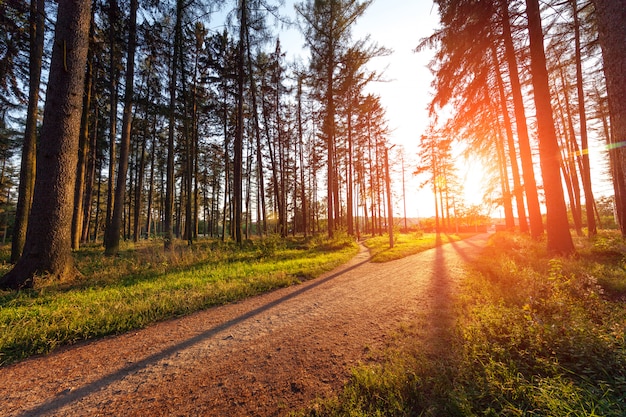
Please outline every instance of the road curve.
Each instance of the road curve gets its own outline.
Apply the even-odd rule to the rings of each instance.
[[[486,243],[487,235],[480,235],[450,244],[399,260],[381,264],[370,263],[368,251],[363,250],[348,263],[314,280],[235,303],[211,309],[186,317],[163,322],[142,330],[67,347],[48,355],[34,358],[0,369],[0,416],[279,416],[304,406],[317,397],[324,397],[336,392],[347,381],[351,367],[372,360],[402,323],[414,322],[418,316],[428,324],[427,336],[435,346],[439,332],[445,332],[450,323],[449,304],[450,296],[461,278],[465,262],[475,256]]]

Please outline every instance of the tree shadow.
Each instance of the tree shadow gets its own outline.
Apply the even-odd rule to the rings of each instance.
[[[451,242],[447,245],[441,245],[441,238],[438,233],[437,238],[438,245],[434,248],[433,266],[428,290],[431,298],[430,305],[425,317],[427,328],[425,332],[422,351],[425,361],[421,384],[415,394],[416,398],[413,411],[421,415],[444,415],[448,416],[463,415],[462,406],[454,394],[460,377],[459,371],[463,353],[462,340],[457,324],[457,318],[458,312],[455,286],[457,285],[456,268],[452,263],[459,263],[453,259],[458,255],[463,262],[470,262],[483,246],[480,242],[456,241]]]
[[[444,359],[449,352],[449,343],[452,336],[454,323],[454,317],[452,309],[454,303],[451,290],[451,277],[448,269],[446,263],[445,249],[442,245],[440,234],[437,234],[433,270],[430,282],[429,294],[432,294],[432,304],[428,312],[427,321],[429,325],[427,346],[432,350],[431,354],[438,358]]]

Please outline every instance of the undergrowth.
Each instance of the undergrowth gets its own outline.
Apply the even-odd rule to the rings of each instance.
[[[83,276],[72,282],[36,281],[35,290],[12,292],[0,292],[0,366],[36,354],[47,353],[59,346],[73,343],[77,341],[137,329],[158,321],[186,314],[213,306],[235,301],[277,288],[295,284],[328,271],[351,258],[358,250],[357,244],[344,236],[331,241],[320,237],[281,239],[270,238],[247,242],[241,247],[229,242],[201,241],[190,247],[181,246],[169,253],[163,252],[162,243],[134,245],[126,244],[118,256],[105,256],[100,247],[87,247],[75,253],[76,263]]]
[[[570,258],[552,258],[545,252],[545,243],[534,241],[524,236],[498,233],[491,238],[489,246],[468,271],[460,292],[451,306],[457,322],[444,334],[446,349],[433,349],[429,336],[427,317],[419,317],[394,339],[377,364],[362,366],[353,370],[351,380],[337,398],[319,401],[310,409],[298,415],[320,416],[626,416],[626,249],[621,237],[606,233],[591,241],[577,239],[577,256]]]

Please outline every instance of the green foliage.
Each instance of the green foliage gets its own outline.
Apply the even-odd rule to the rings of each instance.
[[[606,229],[619,229],[616,221],[615,214],[615,205],[613,196],[608,197],[604,196],[596,199],[596,208],[602,224],[602,227]]]
[[[268,236],[264,239],[258,242],[257,246],[261,258],[270,258],[276,255],[276,251],[287,248],[285,243],[278,234],[274,234]]]
[[[403,335],[392,342],[392,346],[377,364],[356,368],[349,383],[337,399],[317,403],[308,416],[442,416],[626,416],[626,325],[624,255],[626,251],[623,240],[617,234],[603,234],[592,242],[581,239],[577,242],[579,256],[572,258],[550,258],[545,250],[545,243],[534,241],[525,236],[499,233],[493,236],[488,247],[467,275],[458,297],[451,308],[456,312],[456,325],[449,329],[444,340],[439,341],[445,349],[433,349],[433,339],[428,337],[428,324],[419,316]]]
[[[329,270],[346,261],[357,252],[356,244],[347,245],[341,240],[341,249],[330,253],[325,249],[336,244],[320,238],[319,244],[293,238],[283,243],[258,241],[250,242],[242,248],[234,244],[215,241],[207,241],[190,247],[182,246],[167,255],[160,246],[125,247],[116,258],[103,256],[101,248],[91,247],[76,252],[76,261],[84,276],[82,281],[65,283],[38,282],[36,290],[16,292],[0,292],[0,364],[5,364],[36,354],[47,353],[59,346],[90,338],[119,333],[143,327],[158,321],[237,300],[277,288],[295,284]],[[274,256],[268,257],[268,246]]]

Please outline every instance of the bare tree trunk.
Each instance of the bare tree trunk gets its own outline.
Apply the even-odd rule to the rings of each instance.
[[[334,77],[333,77],[335,65],[332,55],[335,51],[331,51],[329,58],[327,75],[326,95],[325,99],[326,109],[326,113],[324,121],[324,130],[326,135],[327,157],[327,219],[328,237],[333,238],[336,226],[334,213],[337,202],[334,198],[333,192],[335,183],[334,150],[335,123],[334,119],[335,115],[334,88]]]
[[[184,169],[181,187],[181,212],[182,210],[182,196],[185,197],[184,201],[185,217],[183,235],[189,246],[193,243],[193,212],[192,208],[193,204],[192,198],[193,194],[193,140],[191,130],[189,125],[190,120],[188,108],[189,102],[188,94],[186,86],[187,81],[184,58],[182,51],[179,55],[181,72],[182,86],[183,118],[183,142],[185,146],[184,153],[185,160]],[[192,117],[195,117],[195,110],[192,105]],[[193,99],[195,105],[195,96]]]
[[[505,91],[502,79],[498,57],[495,48],[492,48],[492,55],[496,77],[496,81],[498,89],[503,118],[503,122],[506,134],[509,158],[513,180],[513,195],[515,195],[516,205],[518,217],[519,229],[520,233],[528,233],[529,230],[524,201],[524,191],[520,179],[520,174],[511,121],[508,109]]]
[[[152,136],[150,158],[150,168],[148,189],[148,193],[147,198],[146,229],[147,237],[150,238],[150,233],[152,218],[152,212],[154,188],[154,179],[156,148],[156,118],[154,115],[152,130]]]
[[[233,170],[233,197],[234,239],[238,245],[242,243],[241,225],[242,217],[242,186],[243,180],[242,176],[243,164],[243,150],[244,118],[243,114],[244,108],[245,55],[244,51],[246,40],[247,12],[248,4],[246,0],[242,0],[239,7],[240,17],[240,27],[237,63],[237,122],[235,132]]]
[[[133,223],[133,241],[138,242],[141,237],[141,218],[143,197],[144,179],[144,174],[146,162],[147,132],[147,126],[142,133],[142,140],[139,152],[139,165],[138,163],[136,186],[134,198],[134,205],[135,209]],[[147,112],[146,110],[145,115],[147,120]]]
[[[626,163],[626,149],[622,145],[626,140],[626,91],[626,79],[623,74],[626,67],[626,44],[624,40],[626,36],[626,0],[594,0],[598,25],[598,37],[602,50],[604,61],[604,70],[606,81],[611,127],[609,149],[609,153],[612,164],[613,181],[616,199],[617,215],[620,228],[622,235],[626,238],[626,171],[623,167]]]
[[[120,234],[122,223],[122,212],[124,208],[126,187],[126,177],[128,168],[130,149],[130,142],[132,118],[134,79],[134,67],[136,44],[136,19],[138,4],[138,0],[130,0],[130,14],[128,48],[125,81],[125,92],[121,140],[120,147],[119,163],[113,210],[111,221],[106,229],[105,248],[105,252],[110,255],[115,254],[119,251]]]
[[[102,184],[102,166],[99,167],[98,174],[98,184],[97,189],[96,206],[96,210],[94,222],[93,241],[96,242],[98,238],[98,235],[100,227],[101,206]]]
[[[561,184],[559,147],[556,136],[550,98],[550,92],[547,73],[541,20],[538,0],[526,0],[530,43],[531,69],[538,128],[540,160],[545,194],[547,214],[546,228],[547,232],[547,247],[550,252],[564,255],[568,255],[574,252],[574,247],[569,228],[566,205]]]
[[[303,77],[300,73],[298,76],[297,93],[297,121],[299,150],[300,172],[300,183],[301,191],[300,189],[302,209],[302,220],[303,222],[302,227],[305,238],[308,235],[307,230],[308,230],[307,213],[307,203],[304,170],[305,172],[304,159],[304,148],[303,143],[304,139],[302,115],[302,89]]]
[[[84,196],[90,140],[89,133],[89,116],[91,104],[93,77],[93,59],[92,44],[94,31],[93,22],[93,12],[92,10],[90,33],[90,46],[87,58],[87,67],[85,79],[85,90],[84,94],[80,134],[79,139],[79,149],[75,190],[74,203],[74,210],[72,222],[72,249],[77,250],[80,246],[84,204]]]
[[[173,227],[174,201],[175,188],[174,167],[175,148],[174,144],[175,140],[176,106],[176,96],[178,69],[178,63],[177,58],[180,51],[182,40],[182,18],[183,0],[177,0],[176,5],[176,13],[175,32],[173,49],[171,59],[171,68],[170,91],[168,141],[167,151],[166,186],[165,194],[164,245],[164,250],[173,250],[173,244],[174,234]]]
[[[95,106],[94,119],[93,127],[90,134],[90,147],[89,145],[90,154],[88,160],[87,178],[85,190],[85,197],[83,200],[83,213],[82,226],[81,243],[89,242],[89,236],[93,197],[93,190],[96,177],[96,166],[98,149],[97,146],[98,142],[97,140],[99,116],[98,106]]]
[[[568,90],[570,86],[568,84],[561,68],[560,74],[562,85],[563,97],[565,102],[562,105],[557,94],[558,115],[564,130],[559,137],[563,138],[560,145],[561,155],[561,167],[564,177],[570,203],[570,208],[575,229],[578,236],[582,236],[582,221],[580,183],[576,167],[576,161],[578,158],[576,135],[573,119],[570,109],[571,107]],[[553,91],[557,91],[555,85]]]
[[[110,106],[109,153],[109,168],[107,194],[107,204],[105,222],[105,231],[109,229],[109,227],[113,213],[114,202],[115,166],[116,159],[117,121],[118,93],[118,88],[117,84],[119,75],[118,68],[118,61],[116,51],[116,31],[115,26],[118,19],[118,9],[117,0],[109,0],[109,23],[110,27],[109,38],[110,58],[109,62],[110,68],[110,98],[109,102]],[[105,246],[107,236],[105,232]]]
[[[514,230],[515,226],[512,202],[511,200],[510,183],[508,173],[507,163],[504,141],[500,128],[497,128],[496,139],[495,138],[501,187],[503,198],[503,205],[505,216],[505,222],[507,230]]]
[[[25,240],[33,193],[36,169],[38,104],[44,43],[45,23],[45,7],[44,0],[31,0],[30,11],[30,24],[29,89],[29,98],[21,161],[20,178],[15,223],[13,233],[11,255],[10,261],[15,264],[21,255]]]
[[[587,119],[585,105],[585,99],[583,85],[582,61],[581,54],[580,25],[576,0],[571,0],[571,4],[573,9],[574,23],[575,51],[577,82],[578,109],[580,128],[582,155],[582,174],[583,189],[585,197],[586,217],[587,221],[588,235],[590,238],[597,235],[597,230],[594,213],[595,202],[593,196],[588,147],[589,149],[587,130]]]
[[[352,121],[352,97],[349,97],[347,120],[347,139],[348,143],[347,156],[348,163],[347,164],[347,181],[346,185],[347,197],[347,231],[348,235],[352,236],[355,234],[354,229],[353,204],[354,199],[353,196],[353,144]]]
[[[537,190],[537,186],[535,177],[525,112],[514,46],[512,40],[509,17],[508,6],[508,1],[500,0],[501,7],[503,18],[503,36],[508,66],[513,98],[517,128],[518,142],[521,160],[526,198],[527,202],[530,225],[530,232],[532,237],[537,238],[542,235],[544,231]]]
[[[32,286],[35,275],[42,274],[52,278],[61,279],[69,278],[77,274],[71,253],[71,227],[80,123],[86,60],[88,51],[91,1],[78,0],[59,0],[58,13],[42,129],[32,207],[23,255],[12,270],[0,279],[0,287],[14,289]]]

